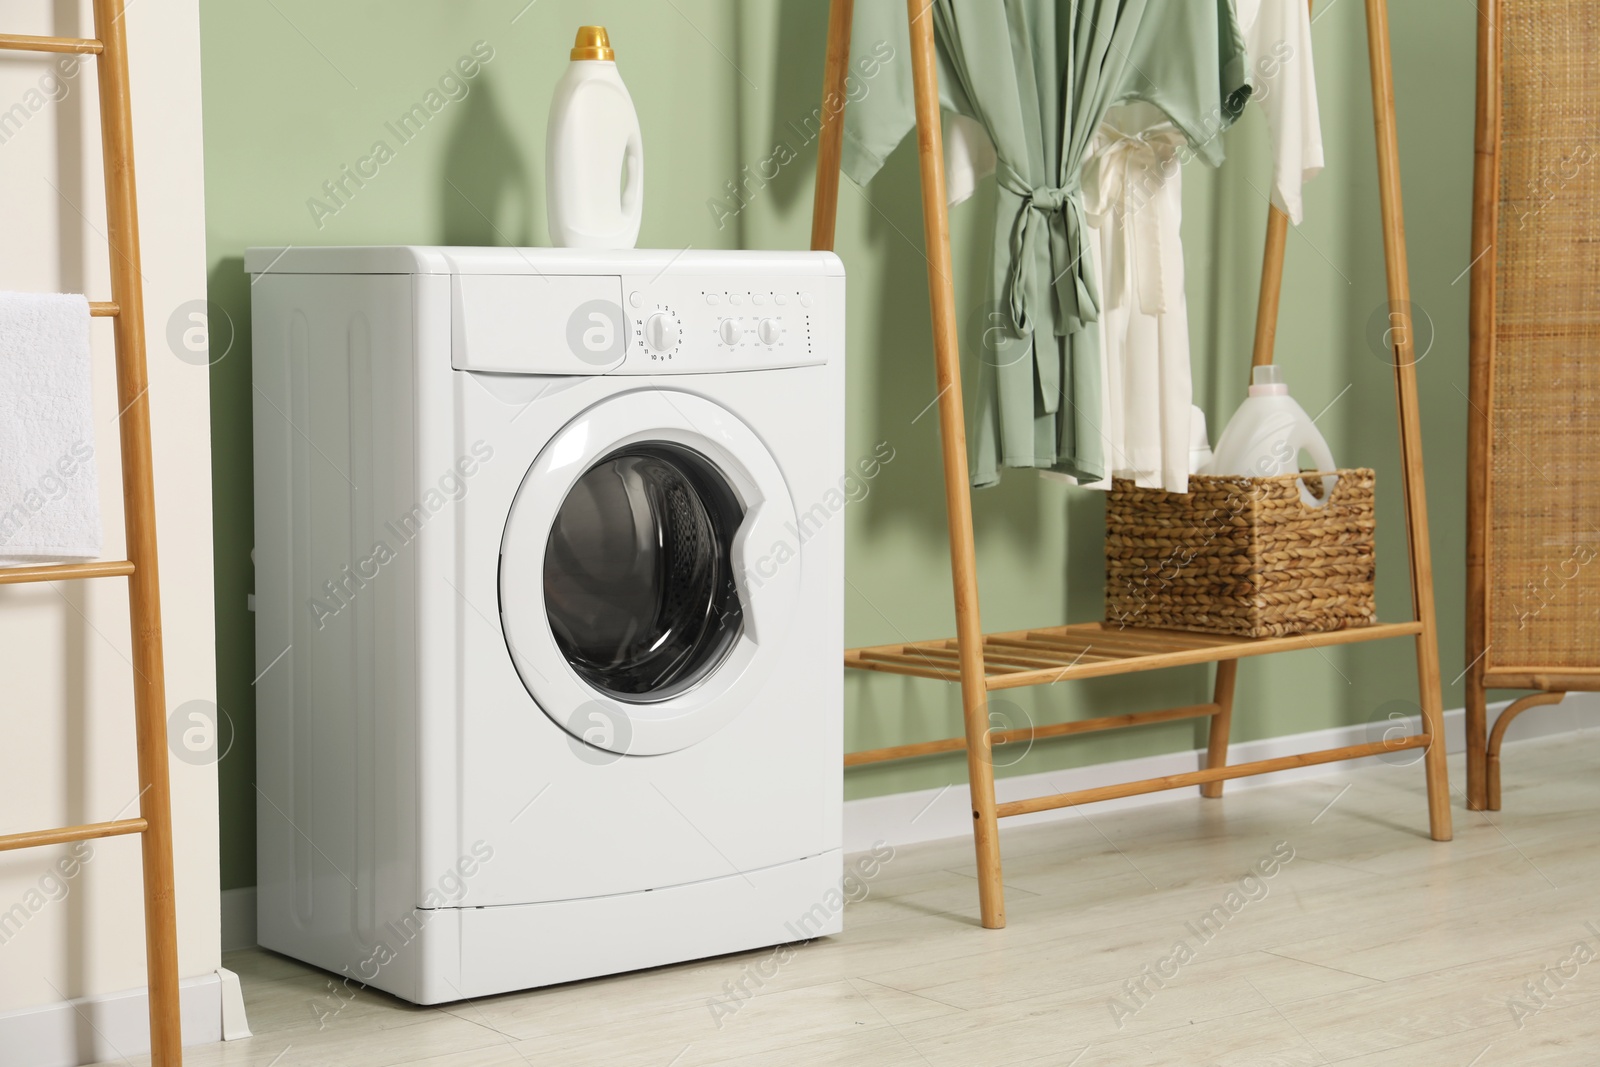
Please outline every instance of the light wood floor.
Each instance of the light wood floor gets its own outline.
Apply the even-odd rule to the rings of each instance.
[[[1186,794],[1173,803],[1113,813],[1089,809],[1063,823],[1004,832],[1009,929],[979,929],[970,845],[964,840],[902,848],[872,882],[868,898],[848,908],[844,935],[807,945],[719,1026],[708,1006],[768,951],[433,1009],[413,1008],[376,992],[364,992],[320,1033],[312,1009],[327,977],[291,961],[257,951],[230,954],[225,963],[242,975],[254,1039],[189,1051],[190,1065],[513,1067],[521,1065],[683,1067],[706,1064],[1028,1065],[1035,1067],[1360,1064],[1402,1067],[1600,1065],[1600,732],[1508,746],[1504,813],[1488,816],[1463,810],[1461,759],[1452,759],[1457,838],[1447,845],[1427,840],[1421,767],[1369,767],[1206,801]],[[1240,881],[1275,850],[1294,856],[1268,879]],[[1548,991],[1536,999],[1524,985],[1543,978]]]

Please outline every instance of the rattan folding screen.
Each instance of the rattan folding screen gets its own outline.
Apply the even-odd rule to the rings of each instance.
[[[1600,439],[1600,61],[1600,4],[1591,0],[1479,0],[1478,73],[1470,357],[1467,648],[1468,799],[1471,809],[1500,808],[1499,751],[1508,723],[1530,707],[1559,703],[1567,691],[1600,690],[1600,564],[1600,487],[1591,450]],[[1488,732],[1487,689],[1537,689],[1511,704]]]

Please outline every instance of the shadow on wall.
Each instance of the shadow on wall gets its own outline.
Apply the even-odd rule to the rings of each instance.
[[[1327,388],[1333,406],[1320,422],[1347,441],[1340,464],[1376,468],[1376,600],[1379,619],[1394,621],[1412,618],[1409,556],[1393,355],[1388,349],[1388,296],[1368,63],[1358,52],[1344,86],[1343,131],[1325,118],[1324,138],[1338,138],[1347,148],[1331,169],[1345,183],[1321,191],[1336,203],[1327,210],[1344,221],[1331,241],[1307,227],[1305,236],[1323,240],[1340,267],[1310,261],[1310,270],[1322,270],[1326,289],[1337,310],[1333,325],[1335,373]],[[1382,641],[1329,651],[1343,675],[1341,723],[1371,723],[1397,703],[1405,714],[1420,713],[1412,642]],[[1367,23],[1359,9],[1335,14],[1349,38],[1364,42]],[[1411,282],[1442,258],[1421,253],[1408,268]],[[1400,131],[1407,131],[1405,97],[1397,95]],[[1451,670],[1441,673],[1445,683],[1456,677],[1455,697],[1444,705],[1460,702],[1459,677]],[[1465,282],[1457,289],[1460,319],[1465,322]],[[1465,114],[1472,115],[1472,92],[1465,95]],[[1432,368],[1424,362],[1417,368],[1422,381]],[[1451,523],[1440,524],[1435,516],[1436,531],[1450,530]]]
[[[238,561],[215,567],[215,635],[218,663],[237,665],[233,670],[218,670],[216,703],[233,727],[234,741],[218,765],[219,825],[224,828],[247,828],[243,833],[222,832],[219,844],[224,889],[255,885],[255,707],[253,681],[256,671],[254,615],[246,607],[253,590],[253,493],[251,473],[253,418],[250,336],[251,325],[250,284],[239,255],[220,258],[208,276],[210,338],[220,342],[226,329],[229,344],[221,354],[213,349],[210,369],[213,457],[213,536],[217,561]]]
[[[804,131],[816,129],[819,114],[828,19],[827,6],[812,0],[784,0],[778,18],[778,40],[784,43],[777,56],[776,81],[772,93],[771,136],[798,148],[798,158],[781,171],[768,187],[777,213],[785,216],[804,205],[814,188],[809,179],[816,171],[816,139],[804,143]],[[772,146],[749,146],[764,149]]]
[[[439,191],[439,214],[443,243],[467,246],[528,246],[546,242],[542,220],[536,220],[536,205],[543,202],[543,167],[531,168],[519,149],[517,137],[500,106],[492,76],[485,71],[462,104],[461,112],[449,135]]]
[[[213,457],[216,635],[218,663],[249,666],[219,670],[217,700],[237,738],[218,771],[220,825],[245,831],[222,835],[220,846],[224,890],[256,884],[254,825],[255,702],[252,681],[256,672],[254,617],[245,606],[253,587],[252,405],[250,285],[240,256],[223,257],[207,277],[212,340],[227,326],[232,347],[210,367]],[[547,243],[542,213],[543,167],[529,162],[503,109],[492,73],[485,71],[449,117],[448,137],[437,187],[438,225],[433,231],[421,212],[393,221],[384,236],[393,241],[497,246]]]
[[[881,316],[868,365],[879,380],[870,387],[879,408],[871,423],[897,454],[892,475],[880,479],[861,505],[861,522],[869,529],[897,526],[917,530],[943,541],[945,520],[937,410],[928,405],[936,397],[927,283],[928,263],[923,249],[919,178],[913,136],[909,135],[866,189],[856,188],[849,178],[840,176],[841,217],[850,217],[852,200],[866,208],[868,244],[880,251],[878,307],[904,309],[905,314]],[[771,98],[770,141],[791,146],[797,155],[764,185],[762,196],[771,198],[769,210],[784,217],[801,211],[809,218],[817,161],[817,132],[821,125],[823,72],[828,25],[828,9],[812,0],[784,0],[778,18],[779,49]],[[957,306],[976,309],[984,296],[966,281],[980,276],[987,262],[983,243],[958,239],[972,228],[956,218],[958,270]],[[896,76],[909,80],[909,56],[901,51],[868,81],[852,73],[848,92],[874,91],[874,84]],[[992,195],[979,195],[967,210],[982,215],[993,210]],[[962,329],[982,315],[961,315]],[[968,409],[975,396],[975,381],[969,383]]]

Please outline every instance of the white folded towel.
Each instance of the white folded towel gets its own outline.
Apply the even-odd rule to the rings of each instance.
[[[97,559],[102,553],[102,535],[94,446],[88,301],[81,295],[0,293],[0,567],[52,561]]]

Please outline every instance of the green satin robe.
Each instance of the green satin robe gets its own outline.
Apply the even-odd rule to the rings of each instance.
[[[1097,328],[1099,297],[1087,241],[1080,177],[1088,147],[1109,107],[1139,99],[1159,107],[1188,139],[1187,157],[1218,165],[1223,157],[1219,135],[1236,120],[1250,94],[1246,54],[1231,0],[927,0],[926,15],[934,20],[942,107],[982,122],[996,148],[998,192],[985,331],[969,442],[973,485],[995,485],[1002,467],[1043,467],[1093,481],[1105,476],[1106,462],[1095,425],[1102,386]],[[844,172],[864,185],[915,124],[906,0],[855,0],[851,63],[883,62],[868,91],[845,108]],[[885,42],[895,52],[883,63]]]

